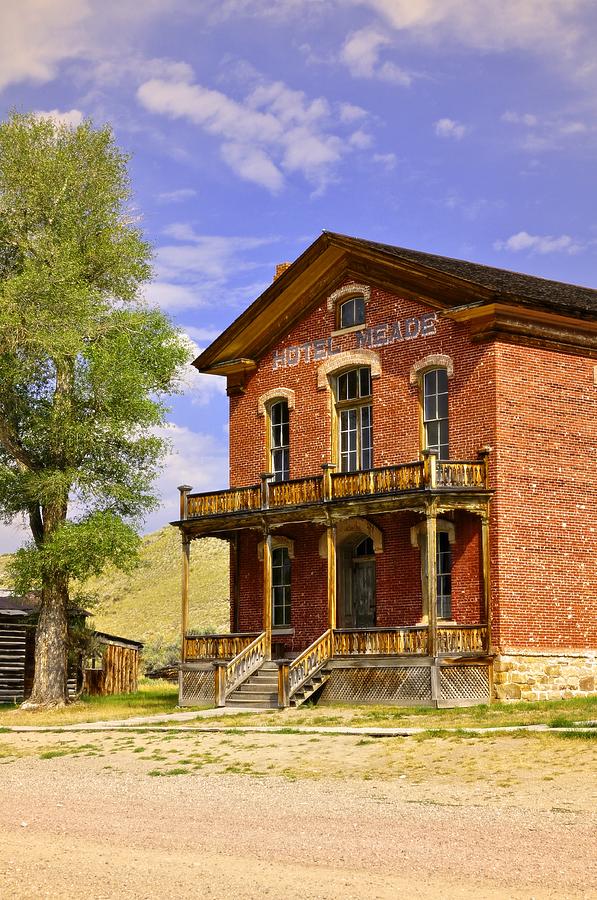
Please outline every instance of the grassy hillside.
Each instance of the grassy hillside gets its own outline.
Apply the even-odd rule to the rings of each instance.
[[[92,609],[94,626],[99,630],[122,636],[140,640],[149,645],[168,644],[178,640],[180,633],[180,595],[181,561],[180,537],[177,530],[168,526],[143,538],[140,566],[129,576],[112,569],[87,584],[84,590],[97,596],[98,602]],[[229,626],[229,554],[227,542],[213,538],[205,538],[191,543],[190,610],[189,625],[191,629],[202,630],[227,631]],[[0,587],[5,583],[5,571],[9,556],[0,556]]]

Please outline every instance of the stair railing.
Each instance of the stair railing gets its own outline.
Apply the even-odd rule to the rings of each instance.
[[[262,632],[249,645],[244,648],[229,662],[219,661],[214,663],[215,669],[215,682],[214,687],[215,705],[219,707],[224,706],[228,696],[254,672],[259,669],[268,656],[268,643],[266,639],[266,632]]]
[[[288,665],[280,669],[279,686],[279,706],[287,706],[291,699],[301,687],[321,669],[333,654],[333,631],[329,628]]]

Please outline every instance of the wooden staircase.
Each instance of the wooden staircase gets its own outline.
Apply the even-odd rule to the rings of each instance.
[[[264,661],[258,670],[251,675],[226,698],[226,707],[232,707],[240,709],[249,708],[267,709],[278,707],[278,668],[275,662]]]
[[[290,707],[297,707],[301,705],[311,697],[329,678],[331,673],[323,667],[315,673],[297,689],[290,699]]]

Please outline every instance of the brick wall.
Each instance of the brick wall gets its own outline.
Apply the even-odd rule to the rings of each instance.
[[[501,648],[592,648],[597,644],[597,390],[593,375],[594,361],[570,354],[501,343],[496,346],[497,378],[497,436],[494,460],[498,490],[493,504],[496,523],[491,537],[498,561],[494,581],[498,637]]]
[[[450,381],[451,454],[453,458],[475,458],[479,447],[492,442],[494,435],[494,362],[492,345],[471,343],[465,326],[438,317],[436,334],[374,348],[381,358],[382,376],[373,382],[374,465],[381,466],[413,461],[419,457],[419,420],[417,387],[409,383],[410,368],[418,361],[430,354],[443,353],[454,359],[454,376]],[[290,413],[291,479],[321,473],[321,464],[331,460],[331,424],[329,391],[317,389],[317,360],[273,371],[274,353],[318,339],[327,338],[335,328],[333,311],[328,311],[325,301],[276,343],[276,347],[263,358],[258,368],[247,381],[245,394],[230,399],[230,484],[236,486],[255,484],[268,463],[265,456],[265,418],[258,415],[258,398],[272,388],[283,387],[294,390],[296,406]],[[434,311],[422,304],[373,289],[367,307],[367,327],[424,316]],[[355,332],[332,338],[339,350],[355,349],[357,341]]]
[[[421,520],[415,513],[398,513],[368,518],[383,532],[383,553],[376,555],[376,602],[377,624],[380,628],[414,625],[421,621],[422,603],[420,552],[410,544],[410,528]],[[274,634],[274,640],[283,643],[286,650],[291,652],[303,649],[328,628],[327,591],[327,560],[319,556],[319,542],[324,530],[321,526],[304,524],[284,527],[278,533],[294,540],[294,557],[292,563],[291,603],[292,635]],[[481,620],[481,594],[478,519],[470,514],[459,513],[455,516],[456,540],[453,546],[453,617],[461,624],[474,624]],[[243,532],[239,539],[241,582],[240,631],[260,631],[262,626],[263,564],[258,557],[258,532]]]

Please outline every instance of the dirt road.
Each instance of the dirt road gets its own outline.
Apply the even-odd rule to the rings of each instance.
[[[50,736],[1,735],[0,796],[0,895],[4,898],[239,898],[273,897],[324,900],[328,898],[564,898],[597,897],[595,861],[595,812],[585,775],[557,784],[529,777],[499,793],[491,780],[469,778],[467,758],[457,744],[439,740],[408,747],[417,759],[418,775],[407,760],[404,744],[337,738],[318,744],[297,735],[220,737],[211,735],[178,738],[112,735]],[[334,777],[298,778],[287,767],[288,753],[299,770],[301,758],[320,754],[335,758]],[[353,776],[351,761],[357,756],[371,760],[371,772]],[[249,756],[278,775],[247,774]],[[213,761],[226,752],[228,775]],[[380,759],[387,760],[388,778],[380,775]],[[539,745],[530,743],[529,759],[538,754]],[[496,743],[494,753],[504,753],[509,745]],[[453,778],[439,777],[449,763]],[[392,754],[403,760],[397,769]]]

